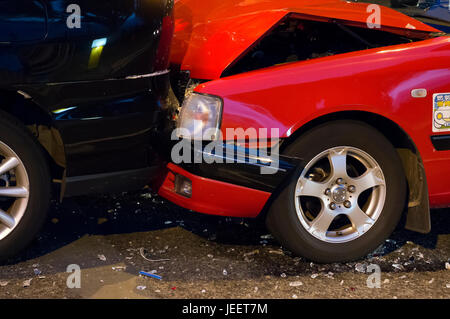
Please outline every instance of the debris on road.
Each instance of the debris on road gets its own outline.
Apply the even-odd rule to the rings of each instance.
[[[332,272],[327,272],[329,273],[325,274],[325,278],[326,277],[330,279],[334,279],[334,273]]]
[[[146,255],[147,253],[145,249],[144,248],[140,248],[139,252],[140,252],[141,257],[150,262],[157,262],[170,261],[170,259],[159,259],[155,260],[147,258]]]
[[[23,287],[26,288],[30,287],[31,285],[32,277],[31,279],[25,280],[23,283]]]
[[[450,263],[448,262],[445,263],[445,268],[448,270],[450,270]]]
[[[141,291],[146,290],[147,287],[145,286],[137,286],[136,289]]]
[[[143,272],[145,271],[140,271],[139,274],[143,276],[154,278],[160,280],[162,280],[162,277],[151,273]]]
[[[8,285],[9,283],[9,281],[0,281],[0,287],[4,287]]]
[[[404,269],[404,267],[400,264],[392,264],[392,267],[398,270],[403,271]]]
[[[125,266],[116,266],[111,268],[113,269],[111,270],[116,271],[125,271],[127,267]]]
[[[269,253],[272,254],[284,255],[284,252],[281,250],[269,250]]]
[[[355,270],[360,273],[365,273],[367,269],[367,265],[366,264],[358,263],[355,266]]]
[[[141,198],[148,199],[152,199],[152,197],[151,193],[143,193],[142,195],[141,193]]]
[[[105,256],[106,255],[102,255],[100,254],[98,255],[98,259],[102,261],[106,261],[107,260]]]
[[[243,256],[246,257],[252,256],[260,253],[260,252],[258,249],[251,252],[245,253],[244,254]]]
[[[304,286],[302,285],[304,284],[300,281],[295,281],[297,282],[291,282],[290,281],[289,286],[294,287]]]
[[[228,275],[228,272],[225,268],[223,271],[223,275],[226,276]]]

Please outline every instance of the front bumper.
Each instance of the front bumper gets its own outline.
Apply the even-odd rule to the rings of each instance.
[[[167,167],[169,171],[159,191],[159,195],[180,206],[201,213],[216,215],[234,217],[257,217],[270,197],[271,193],[206,178],[194,175],[188,172],[180,167],[170,163]],[[189,198],[177,193],[175,189],[175,177],[177,174],[189,179],[192,183],[192,196]]]
[[[176,165],[172,163],[167,165],[168,172],[159,190],[159,195],[180,206],[201,213],[232,217],[255,218],[262,212],[269,199],[286,181],[296,168],[297,159],[281,158],[276,173],[264,175],[260,173],[261,165],[248,163],[244,160],[236,160],[232,163],[196,164],[184,164]],[[189,196],[180,192],[175,181],[179,177],[190,182],[190,188],[191,192]]]

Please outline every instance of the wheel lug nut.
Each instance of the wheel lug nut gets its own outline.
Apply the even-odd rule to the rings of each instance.
[[[336,182],[337,184],[341,185],[345,182],[344,181],[342,178],[338,178]]]
[[[325,195],[330,196],[331,194],[331,189],[326,189],[325,191]]]
[[[331,210],[336,210],[337,206],[334,202],[330,204],[329,207]]]
[[[348,209],[352,207],[352,205],[350,201],[345,201],[344,204],[344,206]]]
[[[349,186],[348,190],[351,194],[352,193],[356,192],[356,187],[352,185],[350,186]]]

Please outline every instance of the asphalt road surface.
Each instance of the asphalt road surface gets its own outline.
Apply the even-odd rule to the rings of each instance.
[[[253,298],[450,298],[450,290],[450,261],[450,210],[437,210],[432,212],[433,231],[426,236],[400,229],[375,252],[363,260],[350,263],[319,265],[284,251],[259,222],[202,215],[179,208],[147,191],[115,196],[84,197],[67,200],[63,204],[53,203],[48,220],[42,232],[29,248],[19,256],[0,265],[0,298]],[[372,263],[381,267],[380,288],[369,288],[366,283],[370,275],[366,270]],[[67,267],[74,264],[81,268],[80,288],[69,289]],[[152,277],[138,276],[141,271],[160,276],[160,280]]]

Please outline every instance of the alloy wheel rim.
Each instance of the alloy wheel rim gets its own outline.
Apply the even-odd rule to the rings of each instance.
[[[20,158],[17,155],[9,146],[2,142],[0,142],[0,241],[6,237],[18,226],[24,215],[29,201],[30,187],[28,175],[24,165]]]
[[[384,207],[386,196],[386,181],[381,167],[370,155],[358,148],[346,146],[330,148],[319,154],[307,164],[299,178],[295,190],[295,204],[297,215],[303,227],[313,236],[322,241],[330,243],[345,243],[357,239],[369,231],[377,221]]]

